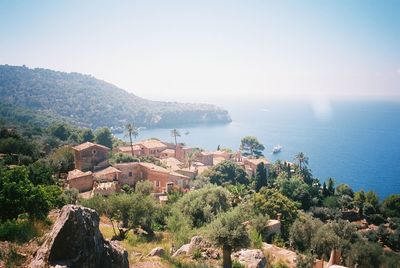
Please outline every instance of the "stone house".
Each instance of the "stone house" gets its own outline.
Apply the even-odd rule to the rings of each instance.
[[[173,187],[184,188],[186,188],[188,185],[189,177],[183,174],[176,172],[170,172],[169,174],[168,183],[166,184],[166,188],[168,184]],[[168,190],[167,187],[166,189]]]
[[[132,187],[136,184],[137,181],[142,180],[144,179],[144,175],[138,162],[131,162],[129,163],[122,163],[114,164],[113,167],[117,169],[121,172],[119,175],[119,179],[118,181],[120,185],[124,185],[126,184]]]
[[[132,155],[132,149],[130,145],[126,146],[121,146],[114,149],[114,152],[119,153],[127,154],[128,155]],[[138,156],[142,155],[142,151],[140,146],[138,145],[133,145],[133,154],[134,156]]]
[[[173,149],[166,149],[162,151],[160,155],[160,158],[164,159],[166,158],[175,157],[175,150]]]
[[[186,161],[186,158],[188,154],[194,150],[193,148],[183,146],[182,144],[178,144],[178,146],[176,148],[176,158],[181,161],[184,162]]]
[[[212,152],[212,155],[216,158],[224,158],[226,160],[230,160],[233,153],[232,153],[225,151],[216,151]]]
[[[174,170],[175,173],[178,173],[185,176],[191,178],[189,179],[194,179],[198,174],[198,173],[197,169],[192,167],[191,169],[187,168],[183,168]]]
[[[93,175],[91,171],[84,172],[80,170],[76,169],[72,170],[73,171],[68,172],[67,183],[67,187],[70,188],[74,188],[78,190],[79,192],[83,192],[92,190],[93,186]]]
[[[107,182],[118,181],[121,173],[122,172],[114,167],[110,166],[103,170],[96,172],[93,174],[94,178],[97,182]]]
[[[121,171],[119,181],[119,185],[123,185],[126,184],[133,187],[137,182],[143,180],[147,180],[153,183],[155,193],[156,192],[167,192],[170,188],[175,186],[180,187],[185,187],[188,183],[189,178],[181,174],[173,172],[159,166],[150,163],[136,162],[130,163],[123,163],[115,164],[114,167]]]
[[[147,156],[153,156],[159,158],[161,154],[161,152],[168,148],[169,147],[162,142],[158,140],[152,139],[148,140],[142,141],[141,142],[134,144],[137,145],[141,148],[141,154]]]
[[[268,176],[270,165],[269,161],[268,160],[264,158],[254,159],[243,157],[243,161],[245,169],[249,176],[254,176],[256,172],[257,166],[261,162],[265,164],[267,175]]]
[[[83,171],[93,171],[98,170],[104,168],[108,166],[108,155],[110,150],[108,147],[101,145],[89,142],[85,142],[85,143],[72,147],[74,151],[75,169]]]
[[[200,162],[206,166],[213,166],[213,153],[207,152],[200,152],[198,156],[198,161]]]

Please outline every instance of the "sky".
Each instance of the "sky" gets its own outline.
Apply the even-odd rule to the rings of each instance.
[[[297,0],[257,1],[225,1],[191,0],[179,1],[103,1],[51,0],[13,1],[0,0],[0,64],[19,65],[90,74],[143,97],[160,100],[199,101],[210,102],[219,99],[308,98],[317,99],[319,103],[332,98],[379,98],[400,99],[400,1],[394,0],[329,0],[301,1]]]

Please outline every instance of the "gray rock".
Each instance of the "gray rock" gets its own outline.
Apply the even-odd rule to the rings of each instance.
[[[267,261],[262,251],[258,249],[245,249],[239,251],[232,254],[232,259],[239,261],[241,264],[248,268],[263,268],[267,265]]]
[[[196,249],[200,250],[203,258],[208,259],[219,259],[221,255],[219,249],[213,247],[212,244],[207,241],[200,236],[195,236],[191,239],[190,243],[184,245],[176,251],[173,255],[173,257],[185,255],[192,255],[195,250]]]
[[[63,207],[57,220],[54,225],[52,230],[47,236],[45,241],[35,254],[34,258],[28,267],[36,268],[61,266],[62,267],[82,267],[93,268],[97,267],[112,268],[129,268],[127,251],[122,248],[114,241],[105,240],[99,230],[99,216],[94,210],[80,206],[72,205],[68,205]]]
[[[186,244],[182,246],[173,254],[173,257],[175,257],[189,254],[191,247],[191,245],[190,244]]]
[[[160,247],[155,247],[157,248],[152,249],[148,255],[149,256],[161,256],[165,253],[164,249]]]

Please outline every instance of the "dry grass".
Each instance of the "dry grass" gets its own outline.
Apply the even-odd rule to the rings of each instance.
[[[188,257],[173,258],[168,256],[162,258],[156,257],[147,257],[148,253],[153,249],[157,247],[163,248],[168,255],[172,244],[171,235],[167,232],[156,232],[155,238],[150,241],[147,241],[143,238],[136,235],[129,231],[126,240],[120,241],[120,245],[128,251],[130,267],[140,268],[149,267],[171,268],[176,267],[220,267],[220,261],[211,260],[207,261],[207,265],[198,263],[199,262]],[[110,239],[114,234],[112,226],[103,222],[100,226],[100,230],[106,239]]]
[[[160,247],[164,249],[166,253],[170,251],[171,243],[170,235],[166,232],[156,232],[156,236],[151,241],[147,241],[143,238],[136,235],[131,232],[129,232],[126,239],[120,242],[121,246],[125,248],[128,252],[130,265],[131,264],[153,260],[154,262],[154,258],[146,257],[151,250],[156,247]],[[105,224],[100,224],[100,230],[103,235],[106,239],[111,239],[114,234],[112,226]]]

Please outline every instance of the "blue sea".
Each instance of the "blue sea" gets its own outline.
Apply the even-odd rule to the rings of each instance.
[[[264,154],[271,162],[278,159],[292,161],[296,153],[303,152],[309,157],[309,166],[316,177],[323,181],[331,177],[338,183],[347,183],[356,191],[361,189],[376,191],[382,200],[390,194],[400,193],[400,103],[385,101],[344,101],[328,102],[324,100],[320,102],[280,101],[237,102],[223,105],[229,112],[232,118],[232,123],[220,125],[177,126],[182,135],[178,140],[190,146],[200,147],[209,150],[216,150],[217,146],[226,147],[237,150],[242,137],[248,135],[256,136],[266,147]],[[164,140],[171,141],[170,128],[166,129],[142,129],[138,139],[144,139],[154,137]],[[283,145],[283,149],[280,153],[273,155],[270,150],[277,144]]]

